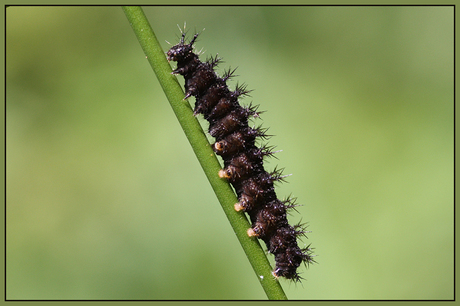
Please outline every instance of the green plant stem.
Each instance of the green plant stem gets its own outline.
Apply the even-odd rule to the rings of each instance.
[[[171,74],[172,70],[160,45],[142,9],[136,6],[125,6],[123,9],[141,45],[143,50],[159,81],[172,107],[174,112],[186,135],[229,221],[269,299],[278,300],[287,299],[279,281],[272,276],[270,263],[257,239],[248,237],[247,229],[251,226],[243,212],[235,212],[234,205],[238,200],[229,183],[219,178],[218,174],[221,166],[210,145],[201,126],[195,117],[189,103],[183,100],[184,93],[175,76]],[[243,287],[245,282],[241,281]]]

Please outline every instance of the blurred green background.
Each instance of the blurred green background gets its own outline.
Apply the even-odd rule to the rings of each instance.
[[[281,280],[289,299],[453,299],[453,7],[143,7],[165,51],[177,40],[185,20],[190,34],[205,29],[196,45],[208,55],[220,54],[225,62],[217,70],[238,66],[236,81],[247,83],[253,94],[242,102],[260,104],[263,125],[274,136],[269,143],[284,151],[268,162],[267,170],[278,165],[294,175],[276,189],[281,198],[292,193],[303,206],[290,216],[290,222],[307,221],[311,232],[301,245],[312,243],[318,264],[301,268],[302,285]],[[6,112],[7,162],[7,299],[266,299],[264,293],[190,147],[123,12],[120,7],[8,7],[6,16],[7,88]]]

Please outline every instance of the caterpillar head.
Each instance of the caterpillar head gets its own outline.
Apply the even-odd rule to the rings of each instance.
[[[167,53],[167,57],[168,61],[176,61],[178,62],[186,60],[189,57],[194,55],[193,52],[193,45],[196,40],[199,34],[195,34],[192,40],[187,44],[185,42],[185,33],[182,33],[181,39],[179,43],[172,47],[171,47]]]

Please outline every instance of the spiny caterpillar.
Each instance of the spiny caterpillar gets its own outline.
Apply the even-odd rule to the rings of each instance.
[[[273,183],[283,181],[284,177],[279,169],[268,173],[264,168],[263,163],[264,157],[272,156],[275,152],[267,145],[259,147],[255,144],[257,139],[265,139],[269,137],[266,133],[266,129],[248,126],[248,117],[259,117],[258,107],[251,105],[244,107],[239,104],[238,98],[249,94],[245,85],[237,85],[234,91],[230,90],[225,82],[233,76],[235,70],[227,70],[220,78],[214,70],[221,60],[218,56],[210,57],[204,62],[200,61],[198,54],[194,53],[194,44],[198,36],[196,33],[189,43],[184,42],[186,34],[182,32],[181,41],[167,52],[167,60],[177,62],[177,67],[172,73],[182,75],[185,80],[185,100],[193,95],[196,99],[194,110],[194,115],[202,114],[209,123],[209,134],[215,138],[213,146],[214,152],[222,157],[225,167],[219,172],[219,176],[228,180],[236,191],[239,202],[235,204],[235,210],[247,212],[253,225],[248,231],[248,235],[257,237],[265,242],[269,252],[275,255],[276,266],[272,273],[276,278],[283,277],[297,281],[301,279],[296,270],[302,262],[308,264],[313,262],[310,247],[300,248],[297,242],[297,236],[305,236],[306,231],[302,225],[289,225],[286,214],[287,210],[296,207],[295,199],[278,200]]]

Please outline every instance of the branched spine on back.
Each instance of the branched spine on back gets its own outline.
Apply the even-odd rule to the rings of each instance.
[[[228,180],[234,188],[237,194],[239,202],[235,204],[235,210],[240,211],[245,211],[249,216],[253,226],[248,230],[248,236],[256,236],[264,241],[270,253],[274,254],[276,265],[273,275],[277,278],[281,276],[296,281],[300,279],[297,269],[303,261],[307,264],[313,262],[310,247],[300,248],[297,243],[297,236],[305,236],[305,231],[301,225],[290,226],[286,216],[286,210],[296,206],[292,198],[282,201],[277,198],[274,187],[275,181],[282,181],[284,177],[279,169],[269,173],[263,168],[263,157],[274,155],[271,147],[265,146],[258,148],[255,139],[268,137],[265,129],[248,127],[248,117],[258,117],[260,113],[255,106],[242,107],[239,103],[238,98],[245,95],[249,92],[244,85],[237,85],[235,91],[230,91],[226,83],[232,76],[235,70],[227,70],[221,78],[213,71],[221,59],[216,56],[210,58],[204,62],[200,61],[198,55],[193,52],[193,45],[198,37],[197,33],[189,43],[185,43],[185,33],[182,33],[181,41],[167,52],[168,61],[177,61],[177,67],[172,73],[183,75],[185,82],[185,99],[191,96],[196,98],[194,114],[203,114],[205,119],[209,122],[209,133],[217,140],[213,145],[214,152],[221,156],[224,162],[224,168],[219,172],[219,176]]]

